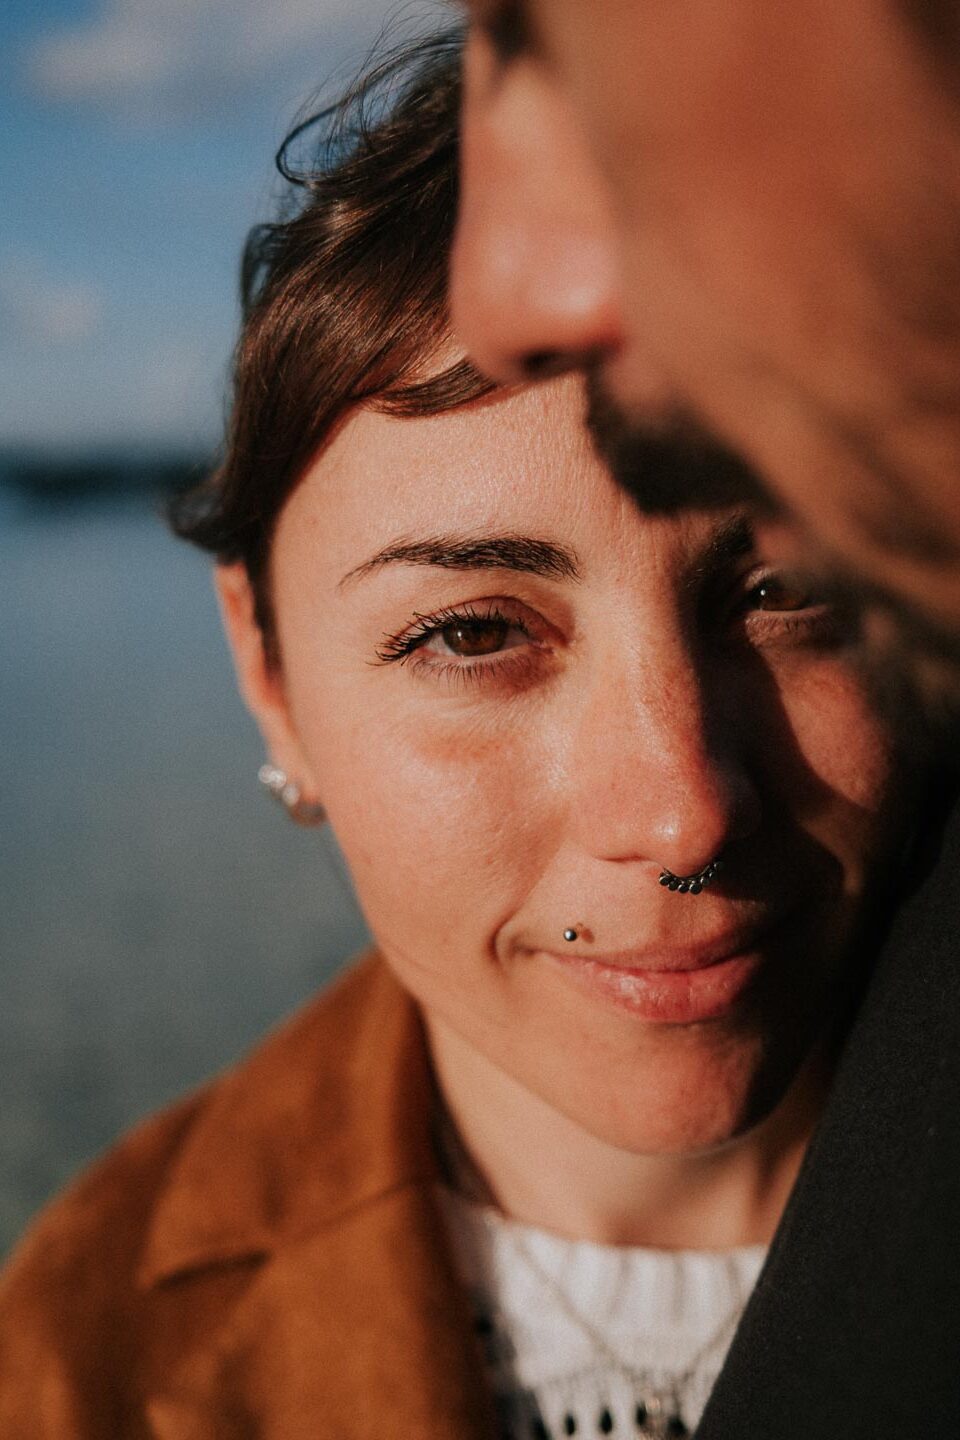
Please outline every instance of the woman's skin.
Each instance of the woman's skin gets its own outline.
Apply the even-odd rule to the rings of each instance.
[[[355,412],[310,467],[279,517],[271,563],[281,665],[267,664],[242,567],[221,568],[218,585],[242,687],[274,760],[325,806],[381,953],[421,1006],[443,1094],[472,1158],[505,1212],[581,1238],[669,1246],[721,1246],[769,1239],[796,1173],[826,1080],[825,1036],[849,977],[851,936],[903,833],[903,763],[862,690],[842,622],[752,554],[742,518],[727,510],[651,519],[638,512],[596,459],[583,429],[580,380],[568,378],[422,420]],[[721,878],[698,896],[674,894],[657,883],[662,867],[688,875],[723,854]]]

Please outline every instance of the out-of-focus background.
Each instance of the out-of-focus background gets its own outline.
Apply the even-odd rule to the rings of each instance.
[[[218,444],[236,309],[236,266],[246,228],[269,215],[279,192],[272,155],[303,105],[349,80],[389,19],[394,39],[451,17],[433,0],[42,0],[5,0],[0,10],[0,871],[0,1253],[10,1246],[36,1207],[130,1122],[226,1064],[327,979],[364,940],[364,928],[330,837],[293,828],[258,792],[259,742],[235,695],[203,558],[168,538],[158,517],[158,491],[203,463]]]

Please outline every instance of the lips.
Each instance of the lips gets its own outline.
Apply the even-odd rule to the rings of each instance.
[[[593,956],[566,953],[542,952],[578,989],[652,1023],[680,1025],[719,1019],[732,1012],[753,984],[766,959],[765,949],[772,926],[751,926],[728,931],[696,946],[668,947],[657,946]]]
[[[710,967],[734,955],[754,948],[773,925],[768,921],[766,925],[752,924],[730,928],[714,937],[687,946],[670,946],[658,944],[627,950],[582,956],[573,954],[572,958],[585,960],[607,968],[648,974],[685,973]]]

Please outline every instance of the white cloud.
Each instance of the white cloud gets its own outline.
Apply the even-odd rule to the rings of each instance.
[[[72,345],[87,339],[97,329],[102,313],[102,299],[90,284],[50,274],[35,256],[19,253],[0,256],[0,318],[21,340],[38,345]]]
[[[450,11],[440,0],[331,0],[103,0],[98,11],[84,24],[53,29],[39,39],[26,58],[31,85],[45,98],[67,103],[90,103],[140,118],[165,118],[223,111],[224,105],[275,85],[280,76],[297,85],[315,85],[346,52],[370,41],[393,14],[416,21],[426,16],[437,24],[449,23]]]
[[[217,443],[222,419],[222,401],[229,337],[201,333],[117,338],[101,331],[84,346],[14,346],[0,323],[0,447],[104,449],[151,446],[200,451]]]

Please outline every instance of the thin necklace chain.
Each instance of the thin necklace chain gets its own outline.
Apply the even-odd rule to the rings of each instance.
[[[650,1372],[630,1365],[617,1353],[603,1334],[579,1310],[563,1286],[532,1253],[523,1235],[511,1231],[511,1240],[515,1253],[556,1302],[566,1316],[586,1337],[599,1357],[609,1366],[628,1378],[636,1388],[648,1418],[655,1423],[659,1417],[666,1423],[680,1418],[682,1394],[706,1357],[731,1337],[746,1305],[746,1297],[738,1296],[735,1305],[695,1354],[684,1370],[665,1386],[655,1385]]]
[[[566,1316],[588,1339],[598,1356],[611,1368],[628,1379],[635,1388],[645,1416],[644,1430],[652,1437],[688,1434],[681,1415],[681,1396],[705,1358],[716,1348],[730,1340],[746,1305],[746,1297],[738,1297],[732,1309],[696,1353],[685,1369],[665,1386],[655,1385],[651,1373],[627,1364],[596,1327],[580,1312],[562,1286],[532,1254],[522,1234],[511,1228],[510,1233],[515,1253],[553,1298]],[[433,1118],[433,1138],[442,1173],[457,1192],[474,1203],[490,1206],[495,1204],[489,1189],[465,1148],[451,1117],[438,1092],[435,1098]]]

